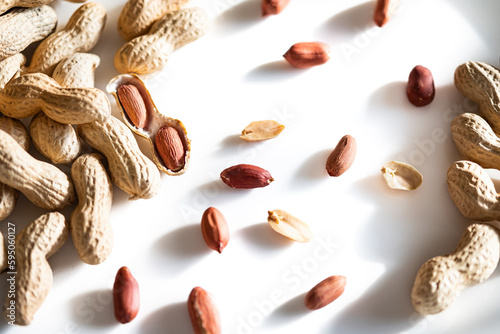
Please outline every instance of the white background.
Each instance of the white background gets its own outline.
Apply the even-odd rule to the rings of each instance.
[[[260,17],[260,0],[194,0],[188,4],[204,7],[213,21],[211,30],[205,37],[174,52],[163,72],[146,81],[159,111],[184,122],[192,142],[192,158],[188,172],[176,178],[163,174],[161,192],[151,200],[128,201],[126,193],[115,187],[111,220],[116,240],[112,254],[103,265],[91,266],[80,261],[71,240],[49,260],[54,272],[53,288],[29,327],[19,328],[0,323],[0,333],[162,333],[183,334],[192,332],[185,302],[192,287],[201,286],[213,294],[219,309],[224,333],[497,333],[500,326],[500,281],[498,271],[485,283],[465,291],[453,305],[440,315],[425,317],[415,314],[409,296],[418,267],[431,257],[452,252],[469,221],[462,217],[448,196],[445,177],[448,166],[460,157],[450,136],[449,124],[455,115],[472,108],[453,85],[454,69],[470,59],[500,66],[499,1],[450,1],[438,0],[402,1],[400,9],[384,28],[375,27],[371,19],[374,1],[292,0],[281,14],[265,18]],[[115,322],[110,291],[118,268],[128,266],[140,285],[141,307],[137,318],[125,326]],[[113,65],[113,55],[123,42],[116,30],[117,19],[125,0],[98,0],[108,9],[108,21],[100,42],[92,52],[102,57],[96,76],[96,86],[104,90],[109,80],[118,74]],[[252,163],[270,171],[276,181],[264,189],[234,190],[224,185],[217,175],[225,168],[238,163]],[[322,41],[332,46],[331,62],[305,71],[292,68],[281,57],[292,44],[305,41]],[[280,208],[308,222],[315,236],[309,244],[293,244],[271,230],[267,224],[267,211]],[[389,190],[379,171],[384,162],[399,159],[412,164],[425,176],[422,186],[412,193]],[[222,255],[208,249],[202,239],[199,224],[203,211],[210,206],[218,207],[229,223],[231,238]],[[406,100],[405,87],[409,71],[419,63],[429,68],[435,77],[436,97],[431,105],[416,109]],[[304,293],[329,275],[344,275],[348,278],[345,293],[331,305],[312,313],[303,306]],[[357,139],[358,151],[353,167],[339,178],[329,178],[324,167],[326,158],[342,136],[349,133]],[[262,143],[246,143],[237,136],[251,120],[275,119],[287,127],[278,138]],[[5,236],[7,221],[16,223],[17,232],[44,212],[21,196],[14,212],[0,227]],[[79,5],[57,0],[51,4],[59,15],[59,30]],[[0,296],[6,293],[5,273],[0,284]],[[137,138],[145,152],[148,147],[142,138]],[[113,115],[120,115],[112,100]],[[72,208],[62,212],[68,217]],[[60,166],[66,173],[70,166]]]

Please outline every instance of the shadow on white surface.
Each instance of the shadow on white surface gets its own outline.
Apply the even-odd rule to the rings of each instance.
[[[324,327],[320,333],[342,332],[371,333],[400,333],[417,325],[415,318],[415,312],[411,304],[411,291],[416,274],[421,265],[428,259],[439,254],[446,254],[454,249],[465,226],[460,224],[460,217],[449,202],[442,202],[447,190],[445,184],[429,183],[412,192],[406,192],[389,189],[379,174],[360,179],[352,189],[356,197],[371,202],[377,209],[359,230],[358,236],[354,241],[355,251],[363,258],[381,264],[385,272],[376,279],[358,299],[349,305]]]
[[[308,157],[302,159],[304,162],[300,167],[296,173],[291,184],[293,186],[300,187],[300,188],[308,186],[309,187],[319,184],[320,181],[325,181],[330,178],[326,170],[326,162],[328,157],[334,148],[333,146],[331,149],[325,149],[314,153]]]
[[[264,149],[271,142],[267,141],[249,142],[240,138],[241,132],[250,122],[249,120],[248,123],[244,123],[240,124],[240,128],[235,128],[235,133],[226,137],[219,142],[218,150],[214,152],[216,156],[227,159],[225,168],[237,163],[250,163],[247,161],[253,161],[259,152]]]
[[[336,315],[335,319],[326,325],[320,333],[344,332],[363,333],[399,333],[410,327],[409,318],[413,312],[410,300],[410,291],[418,266],[413,265],[415,255],[411,253],[414,245],[410,240],[415,236],[411,231],[423,228],[414,224],[414,210],[424,207],[422,197],[415,193],[401,192],[397,194],[387,188],[379,174],[359,180],[353,190],[357,196],[373,202],[378,209],[359,231],[358,238],[354,242],[355,249],[362,258],[381,263],[385,269],[384,273],[374,281],[360,297]],[[413,226],[407,222],[398,220],[406,215]],[[352,286],[352,290],[359,290]]]
[[[237,148],[238,147],[243,143],[246,143],[240,138],[240,134],[233,134],[235,135],[230,135],[223,139],[220,143],[224,148],[224,150]]]
[[[162,333],[177,334],[183,334],[192,332],[192,328],[186,303],[184,302],[180,302],[178,303],[170,304],[156,310],[144,317],[141,322],[140,333],[147,334],[158,334]]]
[[[130,195],[124,191],[113,184],[113,194],[112,207],[115,211],[119,206],[123,205],[127,205],[131,200],[130,199],[131,195]]]
[[[500,37],[500,31],[496,28],[498,28],[496,16],[500,9],[500,3],[491,1],[486,5],[482,6],[478,6],[471,2],[459,1],[453,1],[449,3],[452,7],[456,7],[459,12],[461,12],[462,16],[470,22],[470,26],[477,31],[478,36],[483,39],[486,45],[490,45],[491,51],[487,59],[467,59],[470,60],[488,62],[497,67],[500,65],[500,53],[498,49],[498,41]],[[496,19],[490,20],[489,18],[493,16]]]
[[[334,45],[338,45],[343,42],[351,42],[354,38],[368,29],[375,27],[372,17],[375,4],[374,0],[349,8],[333,16],[318,27],[316,32],[322,41]]]
[[[214,29],[215,33],[225,35],[237,33],[249,28],[254,24],[262,21],[260,0],[246,0],[230,8],[218,15],[214,22]]]
[[[345,333],[343,332],[360,333],[400,333],[412,326],[411,317],[414,312],[410,302],[411,284],[408,280],[409,276],[406,268],[395,266],[389,269],[356,301],[352,303],[336,316],[335,320],[328,324],[318,333],[325,334],[334,332]]]
[[[73,242],[70,235],[68,239],[61,249],[49,258],[49,263],[52,269],[54,275],[66,273],[74,270],[76,267],[86,265],[79,257]]]
[[[395,110],[401,111],[411,106],[406,97],[406,89],[407,83],[403,81],[393,81],[395,82],[390,82],[377,88],[370,97],[369,104],[372,108],[378,110],[382,109],[388,112]]]
[[[436,97],[430,105],[418,108],[410,104],[406,96],[406,83],[402,81],[394,81],[382,86],[374,91],[369,98],[367,112],[362,116],[374,125],[367,130],[373,133],[374,140],[364,144],[375,149],[382,146],[389,148],[397,146],[398,152],[393,152],[386,160],[399,160],[414,165],[424,176],[424,181],[427,185],[426,177],[430,172],[433,177],[440,177],[445,183],[445,173],[439,176],[437,168],[448,167],[449,163],[460,157],[451,138],[450,125],[455,116],[463,112],[474,110],[474,104],[467,103],[465,98],[459,94],[453,84],[436,86]],[[378,128],[386,126],[390,123],[390,131],[383,140],[379,142]]]
[[[467,220],[461,216],[451,203],[443,203],[444,196],[446,196],[446,185],[423,184],[419,189],[411,192],[389,189],[383,180],[382,176],[377,174],[358,180],[358,187],[352,187],[357,196],[372,202],[378,209],[366,223],[360,231],[359,238],[355,241],[360,255],[367,259],[385,264],[388,269],[394,266],[404,266],[410,269],[412,261],[421,264],[423,259],[432,254],[443,254],[454,249],[459,238],[467,224]],[[410,271],[416,272],[419,268],[414,268]],[[461,224],[462,220],[466,224]]]
[[[295,242],[280,235],[272,229],[267,222],[265,223],[259,223],[252,225],[246,227],[241,229],[236,232],[239,237],[240,235],[244,242],[246,242],[252,246],[254,246],[257,251],[277,251],[292,246]]]
[[[408,99],[406,94],[407,82],[402,80],[400,81],[393,81],[382,85],[372,92],[369,101],[370,110],[383,110],[385,114],[376,115],[382,117],[389,121],[391,116],[397,115],[406,116],[419,116],[422,122],[428,122],[431,129],[431,124],[438,125],[440,121],[447,121],[451,122],[450,118],[454,115],[465,111],[464,98],[458,91],[452,83],[441,85],[435,84],[435,98],[429,105],[421,107],[417,107],[411,104]],[[444,113],[451,108],[455,108],[453,112]],[[412,69],[408,67],[408,76]],[[458,106],[463,109],[457,109]]]
[[[194,265],[204,257],[213,252],[206,245],[201,233],[200,223],[183,226],[168,233],[158,239],[154,244],[152,248],[153,255],[151,263],[154,263],[155,271],[161,271],[167,274],[175,275],[180,273]]]
[[[119,326],[120,324],[115,320],[114,313],[112,291],[108,289],[101,289],[88,292],[79,295],[73,298],[71,302],[72,319],[77,325],[97,329],[104,329],[111,330],[111,327]]]
[[[271,81],[282,81],[294,78],[307,72],[307,69],[302,69],[294,68],[283,59],[266,63],[265,63],[256,67],[247,73],[245,77],[245,81],[252,83],[261,83]]]
[[[193,192],[193,194],[210,194],[209,198],[217,198],[217,201],[225,202],[230,201],[236,200],[240,200],[244,197],[249,195],[253,189],[240,189],[232,188],[227,185],[219,178],[219,179],[208,182],[196,188]],[[210,202],[207,198],[207,205],[203,208],[198,208],[203,210],[202,212],[210,206]],[[260,190],[258,188],[254,190]]]
[[[235,132],[235,133],[227,136],[218,143],[217,150],[214,150],[213,155],[219,158],[225,159],[225,163],[222,168],[230,167],[230,161],[236,160],[236,155],[241,152],[242,148],[249,144],[249,143],[242,140],[239,136],[240,134]],[[242,124],[241,131],[245,125]],[[236,132],[240,129],[235,129]],[[219,173],[223,171],[221,170]]]
[[[306,293],[300,294],[287,301],[283,304],[277,307],[265,320],[262,326],[265,329],[269,328],[270,329],[277,327],[286,325],[299,320],[311,312],[304,306],[304,301]]]

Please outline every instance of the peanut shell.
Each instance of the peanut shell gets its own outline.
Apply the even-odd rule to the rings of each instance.
[[[184,8],[166,15],[156,21],[147,34],[135,38],[122,46],[115,54],[114,63],[117,70],[121,73],[135,73],[139,75],[151,75],[160,71],[164,68],[169,58],[173,51],[183,46],[196,40],[206,33],[208,29],[208,16],[204,10],[197,7],[191,8]]]
[[[40,153],[51,160],[55,164],[68,164],[74,161],[80,153],[81,147],[80,140],[74,127],[68,124],[62,124],[53,120],[42,112],[41,112],[32,117],[29,127],[30,134],[34,145]]]
[[[486,224],[473,224],[468,226],[462,235],[455,250],[449,255],[434,257],[422,265],[417,274],[411,293],[411,301],[416,311],[424,315],[440,313],[450,306],[466,288],[481,283],[490,277],[497,267],[500,257],[500,231],[493,227]]]
[[[181,175],[186,172],[189,165],[191,146],[191,142],[187,135],[186,129],[182,122],[176,119],[167,116],[163,114],[157,109],[151,96],[143,80],[137,74],[126,74],[119,75],[112,79],[107,86],[107,91],[115,97],[116,103],[122,115],[124,123],[136,134],[144,138],[148,141],[154,161],[159,170],[169,175]],[[177,170],[173,170],[169,168],[163,160],[155,145],[155,139],[158,132],[164,126],[173,127],[178,133],[184,149],[184,164]],[[146,116],[144,116],[146,123],[142,128],[135,126],[125,110],[118,94],[118,88],[124,85],[131,85],[135,87],[140,94],[146,110]]]
[[[111,112],[110,102],[104,92],[96,88],[68,88],[62,87],[52,78],[42,73],[34,73],[30,74],[25,74],[10,81],[0,93],[0,110],[4,115],[15,118],[24,118],[32,116],[41,111],[54,120],[66,124],[80,124],[95,121],[103,122],[110,116]]]
[[[21,192],[34,204],[46,210],[60,210],[69,205],[74,201],[75,197],[73,184],[70,178],[64,173],[56,167],[48,163],[37,160],[28,153],[9,135],[0,129],[0,181]]]
[[[109,165],[110,176],[113,183],[130,195],[130,200],[135,200],[141,198],[145,199],[153,197],[158,193],[161,183],[160,173],[151,160],[142,153],[132,133],[124,123],[112,116],[104,123],[93,122],[80,125],[77,129],[81,138],[87,142],[90,146],[99,151],[106,157]]]
[[[26,128],[22,122],[16,119],[5,117],[0,117],[0,130],[4,131],[17,141],[24,150],[28,152],[29,146],[29,137],[28,132]],[[19,191],[5,184],[0,183],[0,221],[4,219],[10,215],[13,211],[18,199]]]
[[[104,157],[96,153],[81,155],[72,165],[71,169],[71,173],[75,189],[78,196],[78,204],[71,214],[69,223],[73,242],[80,258],[83,262],[94,265],[99,264],[105,261],[111,253],[113,246],[113,232],[109,220],[112,202],[113,190],[113,186],[107,171],[104,166]]]
[[[68,227],[64,216],[58,212],[51,212],[41,216],[29,224],[19,232],[15,239],[16,263],[16,274],[14,299],[11,294],[8,294],[4,306],[4,316],[6,320],[13,321],[17,325],[25,326],[30,324],[33,320],[35,314],[42,305],[51,289],[53,280],[52,270],[48,261],[49,258],[63,246],[67,239],[69,234]],[[13,303],[15,303],[15,320],[9,317],[11,311],[7,308]]]
[[[489,124],[483,118],[476,114],[469,113],[465,113],[458,116],[452,121],[451,128],[452,137],[458,150],[466,160],[476,162],[484,168],[500,168],[500,139]]]
[[[19,53],[0,61],[0,90],[2,90],[9,81],[13,78],[18,75],[21,68],[26,62],[26,58],[23,54]]]
[[[104,6],[95,2],[87,2],[79,7],[70,17],[67,24],[64,29],[60,30],[46,38],[37,48],[34,53],[30,64],[26,71],[30,73],[40,72],[48,75],[52,75],[52,73],[59,62],[77,52],[88,52],[97,44],[105,25],[107,13]]]
[[[156,21],[167,14],[178,10],[186,4],[189,0],[128,0],[122,8],[118,21],[118,32],[122,38],[128,41],[139,36],[146,34],[154,23]]]
[[[94,87],[95,77],[95,71],[100,63],[100,57],[94,54],[86,53],[76,53],[62,60],[55,68],[52,75],[53,79],[58,82],[61,87],[89,88]]]
[[[500,70],[493,66],[485,63],[469,61],[469,62],[462,64],[456,68],[454,76],[454,82],[457,89],[465,96],[479,105],[479,110],[484,116],[495,132],[500,133]]]
[[[4,131],[14,138],[21,146],[27,152],[29,148],[29,140],[30,140],[29,136],[28,131],[25,126],[24,123],[17,119],[3,116],[5,117],[0,116],[0,130]]]
[[[21,7],[25,8],[32,7],[39,7],[47,4],[53,1],[54,0],[2,0],[0,3],[0,14],[2,14],[6,12],[10,9],[16,7]]]
[[[489,221],[500,220],[500,196],[497,192],[493,182],[485,170],[479,165],[470,161],[463,160],[452,163],[447,171],[447,181],[449,194],[455,204],[461,213],[468,219],[482,221]]]
[[[55,30],[57,23],[57,17],[55,11],[49,6],[45,6],[30,8],[16,8],[0,16],[0,60],[13,56],[24,50],[31,44],[37,41],[43,40]]]

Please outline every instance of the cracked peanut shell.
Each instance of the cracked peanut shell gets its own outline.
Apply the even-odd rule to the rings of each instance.
[[[107,91],[114,96],[124,122],[131,131],[147,140],[155,163],[159,170],[169,175],[181,175],[186,172],[189,165],[191,149],[191,142],[187,135],[187,131],[184,125],[180,120],[169,117],[161,113],[157,108],[143,80],[137,74],[126,74],[119,75],[112,79],[107,86]],[[155,141],[158,133],[164,127],[174,128],[177,133],[183,152],[182,157],[175,168],[171,168],[162,156]],[[120,99],[119,88],[126,85],[134,87],[134,101],[126,103],[123,97]]]

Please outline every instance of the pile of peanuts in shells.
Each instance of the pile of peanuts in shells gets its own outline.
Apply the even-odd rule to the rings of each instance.
[[[48,258],[58,251],[70,237],[82,262],[93,265],[103,263],[112,254],[114,237],[110,221],[114,186],[126,193],[130,200],[147,200],[159,194],[163,174],[173,177],[186,177],[191,157],[191,141],[186,128],[180,120],[167,116],[156,106],[145,82],[166,68],[169,57],[178,49],[203,37],[210,28],[209,16],[202,8],[188,6],[188,0],[128,0],[121,9],[116,26],[124,44],[115,53],[114,66],[120,74],[110,79],[105,92],[94,87],[94,74],[100,65],[100,57],[91,53],[98,42],[107,20],[106,9],[99,2],[68,0],[82,3],[71,16],[65,26],[56,30],[58,18],[50,0],[3,0],[0,5],[0,220],[6,223],[14,210],[20,193],[35,205],[47,212],[18,231],[15,241],[0,236],[0,271],[16,272],[15,293],[7,296],[4,306],[4,317],[8,323],[25,326],[32,322],[51,290],[53,277]],[[438,314],[454,303],[464,289],[487,280],[495,270],[500,259],[500,231],[490,223],[500,217],[498,197],[493,181],[484,169],[500,168],[500,70],[487,63],[469,61],[457,67],[453,78],[457,90],[467,98],[477,103],[481,114],[462,113],[451,123],[451,135],[464,160],[454,162],[448,169],[447,182],[450,197],[464,217],[473,221],[464,231],[456,249],[447,255],[437,256],[425,262],[417,272],[410,298],[416,312],[423,315]],[[114,314],[117,322],[125,324],[134,320],[139,313],[141,284],[125,264],[117,271],[112,289]],[[211,293],[196,285],[185,299],[194,333],[221,334],[221,315]],[[230,188],[245,189],[272,187],[273,174],[259,166],[243,163],[230,166],[220,172],[220,181]],[[284,54],[284,62],[300,71],[327,63],[330,59],[330,46],[321,42],[296,41]],[[200,232],[208,248],[222,254],[230,239],[229,227],[223,213],[215,207],[207,207],[200,219]],[[317,282],[304,296],[304,306],[311,311],[326,307],[344,294],[347,278],[341,272]],[[431,105],[436,93],[431,69],[417,64],[407,75],[406,97],[415,108]],[[277,209],[268,212],[269,227],[284,238],[300,243],[308,243],[314,232],[306,222],[287,211]],[[421,173],[412,165],[399,161],[389,161],[379,168],[387,186],[397,191],[416,191],[424,181]],[[324,163],[325,175],[336,178],[347,172],[355,161],[357,150],[356,138],[348,134],[340,138]],[[274,120],[251,121],[241,132],[241,140],[249,142],[272,140],[286,130],[284,125]],[[381,28],[390,21],[394,1],[379,0],[373,3],[373,22]],[[261,0],[262,16],[285,15],[289,0]],[[45,159],[40,161],[27,152],[31,143]],[[71,215],[64,215],[60,211],[72,206]],[[119,117],[112,116],[115,101]],[[61,169],[62,165],[68,166],[69,174]],[[138,137],[148,144],[139,146]]]

